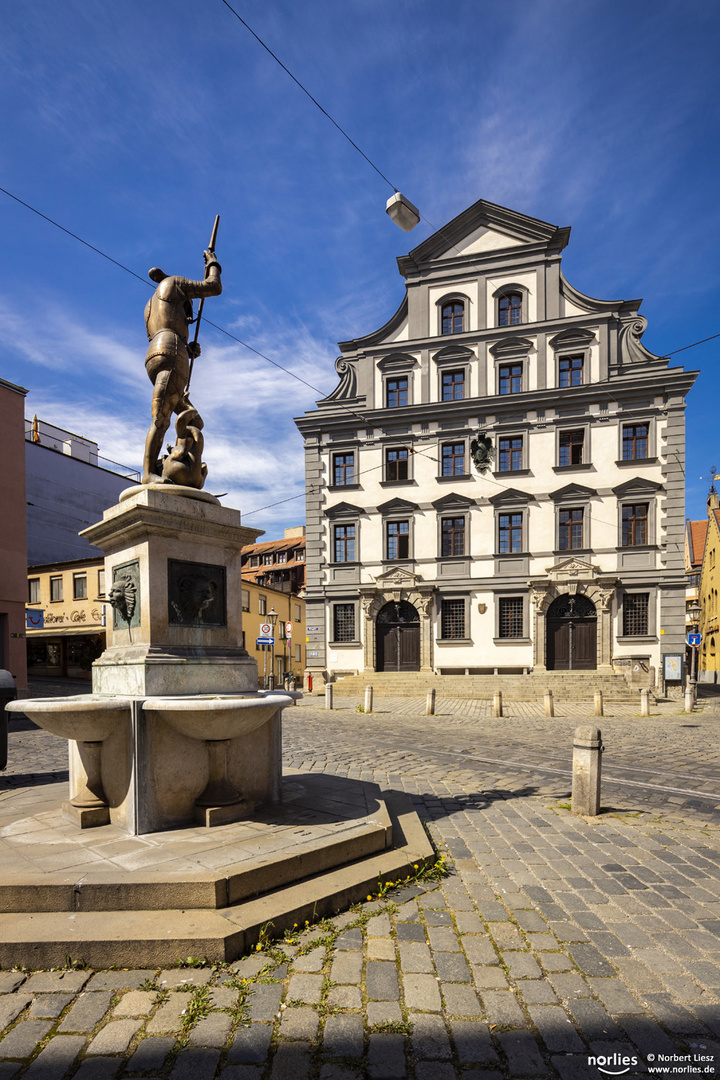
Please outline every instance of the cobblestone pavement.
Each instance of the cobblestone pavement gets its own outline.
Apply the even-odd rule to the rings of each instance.
[[[409,886],[304,932],[281,952],[266,947],[224,970],[207,967],[135,971],[0,972],[0,1078],[46,1080],[151,1077],[194,1080],[491,1080],[553,1076],[562,1080],[609,1075],[709,1076],[720,1072],[720,777],[717,754],[720,717],[712,707],[686,717],[675,702],[645,720],[618,710],[599,721],[605,742],[603,814],[593,820],[573,816],[567,808],[572,731],[576,724],[594,722],[587,707],[577,706],[551,720],[525,704],[500,721],[488,717],[482,703],[440,701],[436,717],[422,717],[418,700],[379,699],[376,713],[363,716],[349,700],[331,716],[314,698],[284,714],[287,764],[361,778],[409,792],[452,867],[440,885]],[[0,795],[19,784],[58,782],[65,768],[65,743],[23,724],[11,730],[9,775],[0,779]]]

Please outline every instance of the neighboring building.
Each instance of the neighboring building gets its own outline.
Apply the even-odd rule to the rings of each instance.
[[[302,686],[305,663],[306,634],[305,603],[303,598],[286,591],[259,585],[249,580],[243,580],[242,593],[242,609],[243,645],[258,664],[258,678],[260,687],[264,684],[264,677],[270,674],[274,659],[275,684],[277,688],[283,686],[286,672],[296,677],[298,686]],[[261,626],[272,621],[269,617],[273,610],[278,614],[275,623],[275,647],[256,645]],[[291,635],[287,634],[287,623],[291,623]]]
[[[99,550],[77,535],[80,531],[102,519],[104,510],[117,503],[120,493],[141,480],[138,472],[99,456],[98,445],[94,442],[34,418],[25,422],[27,529],[27,562],[34,565],[60,560],[87,559],[100,554]]]
[[[248,545],[241,550],[243,579],[267,587],[295,594],[303,594],[305,587],[305,528],[301,526],[285,529],[283,539]]]
[[[705,540],[701,560],[699,587],[699,597],[701,612],[699,622],[699,630],[703,636],[699,651],[699,666],[698,677],[699,681],[716,683],[719,679],[720,665],[720,606],[718,598],[720,586],[720,500],[713,484],[707,501],[708,515]]]
[[[701,609],[700,596],[700,577],[708,525],[707,521],[691,521],[687,519],[685,525],[685,561],[686,583],[685,601],[686,607],[686,632],[691,633],[697,632],[699,625],[699,614]],[[686,644],[686,669],[690,677],[697,676],[699,669],[699,647]]]
[[[479,674],[563,670],[659,670],[662,653],[685,650],[685,578],[683,562],[685,397],[697,376],[648,351],[640,341],[646,325],[637,300],[604,302],[582,295],[561,274],[561,255],[571,231],[480,200],[397,262],[407,291],[396,313],[379,330],[340,345],[337,388],[297,422],[306,444],[308,668],[318,680],[343,673],[381,670]],[[471,445],[485,432],[495,453],[491,470],[480,474],[472,463]]]
[[[27,567],[27,657],[29,673],[34,676],[82,678],[91,679],[91,663],[102,654],[106,646],[104,561],[102,556],[94,559],[69,561]]]
[[[27,681],[25,635],[26,568],[25,453],[23,434],[24,401],[27,390],[0,378],[0,414],[2,418],[4,438],[4,453],[0,487],[3,509],[3,525],[0,531],[0,669],[9,670],[14,678],[19,696],[27,696]]]

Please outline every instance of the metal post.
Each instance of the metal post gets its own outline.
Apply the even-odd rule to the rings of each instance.
[[[496,691],[493,696],[493,717],[502,717],[503,713],[502,692],[500,691]]]
[[[603,707],[603,696],[602,691],[596,691],[594,695],[594,715],[601,718],[604,714]]]
[[[429,691],[427,695],[426,706],[426,715],[435,715],[435,709],[436,691],[434,688]]]
[[[333,709],[333,685],[330,683],[326,683],[325,688],[325,707],[328,711]]]
[[[262,647],[263,649],[263,656],[264,660],[263,667],[263,689],[268,689],[267,666],[267,652],[268,646],[264,644]]]
[[[698,646],[692,646],[691,684],[693,695],[693,702],[697,703],[697,670],[698,650]]]
[[[554,701],[552,689],[548,689],[544,696],[544,708],[546,717],[554,717]]]
[[[365,690],[364,713],[373,713],[373,686],[367,686]]]
[[[647,718],[650,714],[649,705],[649,691],[646,689],[641,689],[640,694],[641,704],[640,715]]]
[[[600,729],[592,726],[580,726],[575,729],[573,748],[572,794],[572,812],[579,815],[596,816],[600,810],[601,768],[601,756],[603,749]]]

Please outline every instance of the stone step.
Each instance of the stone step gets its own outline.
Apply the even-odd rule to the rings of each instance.
[[[501,691],[508,701],[540,701],[547,690],[552,689],[555,696],[562,700],[562,696],[576,700],[592,700],[595,691],[602,691],[607,701],[629,702],[639,700],[639,688],[629,685],[623,676],[610,673],[531,673],[527,675],[489,675],[469,676],[461,675],[443,676],[381,672],[342,677],[333,685],[337,696],[355,696],[364,693],[365,687],[371,685],[377,694],[392,694],[400,696],[418,696],[434,688],[438,696],[484,700],[490,700],[495,692]]]
[[[406,876],[413,866],[431,865],[436,856],[408,797],[400,792],[382,793],[393,829],[393,848],[332,869],[217,910],[197,909],[65,911],[0,912],[0,969],[18,965],[34,968],[45,968],[64,964],[67,958],[83,961],[94,968],[166,966],[189,956],[216,961],[232,961],[254,948],[262,927],[271,922],[273,934],[281,935],[285,930],[323,916],[335,914],[377,890],[379,881],[395,881]]]

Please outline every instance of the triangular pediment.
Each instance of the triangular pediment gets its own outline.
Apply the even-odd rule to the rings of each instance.
[[[582,579],[593,579],[597,577],[599,572],[599,568],[585,561],[575,557],[570,557],[562,560],[550,567],[546,568],[547,575],[553,580]]]
[[[629,497],[635,495],[653,495],[658,491],[663,489],[663,485],[647,478],[636,476],[612,489],[617,498]]]
[[[398,586],[401,588],[407,588],[415,585],[417,581],[422,581],[422,578],[401,566],[394,566],[375,577],[376,585],[380,588],[387,586]]]
[[[508,488],[489,498],[488,500],[493,506],[497,507],[505,505],[525,505],[536,500],[532,494],[513,488]]]
[[[474,352],[470,349],[458,344],[451,344],[441,349],[433,355],[432,359],[436,363],[440,364],[446,362],[465,362],[476,358]]]
[[[398,497],[381,504],[377,508],[380,513],[384,515],[407,513],[411,513],[419,509],[417,504]]]
[[[355,518],[366,512],[362,508],[346,502],[341,502],[329,507],[325,510],[325,516],[329,518],[339,518],[344,517],[351,518]]]
[[[570,483],[561,488],[549,493],[549,497],[555,502],[564,501],[580,501],[585,500],[597,495],[597,491],[583,485],[575,483]]]
[[[567,243],[570,231],[481,199],[464,211],[411,251],[407,257],[397,260],[402,273],[430,260],[474,255],[505,250],[528,244],[543,244],[551,246],[555,252],[561,251]]]
[[[455,509],[460,510],[465,510],[469,507],[475,504],[475,500],[459,494],[452,492],[433,502],[432,505],[437,511],[442,512]]]

